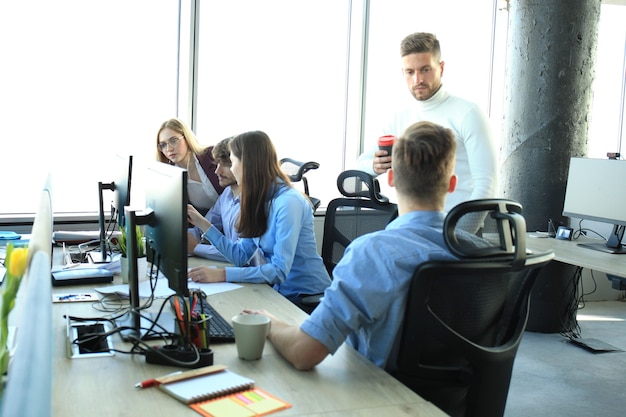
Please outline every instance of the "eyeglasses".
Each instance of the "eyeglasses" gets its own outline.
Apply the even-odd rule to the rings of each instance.
[[[160,151],[165,151],[168,146],[174,148],[178,145],[179,141],[183,138],[176,137],[172,137],[167,140],[162,142],[158,142],[157,146]]]

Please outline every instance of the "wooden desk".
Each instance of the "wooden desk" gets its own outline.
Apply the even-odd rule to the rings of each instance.
[[[527,247],[532,250],[541,251],[552,249],[555,254],[555,260],[560,262],[593,270],[600,272],[626,277],[626,255],[616,255],[578,246],[577,243],[590,242],[597,242],[599,241],[586,238],[578,239],[574,241],[563,240],[552,238],[538,238],[527,236]]]
[[[325,417],[366,416],[443,416],[447,415],[426,401],[344,344],[334,356],[329,356],[311,372],[298,372],[276,352],[271,344],[267,341],[262,360],[247,362],[237,358],[235,344],[215,344],[211,346],[214,353],[214,363],[226,365],[229,369],[255,380],[259,387],[292,404],[292,408],[271,414],[284,417],[295,416]],[[54,356],[53,415],[59,417],[82,416],[149,416],[153,417],[198,416],[193,410],[156,388],[135,390],[134,383],[173,372],[178,368],[145,363],[143,356],[116,353],[113,357],[66,359],[66,323],[62,315],[69,314],[85,317],[99,317],[104,315],[93,309],[89,302],[88,303],[54,304],[53,310],[55,349]],[[210,296],[209,301],[227,319],[246,308],[264,308],[290,323],[298,324],[305,319],[306,314],[266,285],[246,284],[242,288]],[[129,350],[117,335],[114,339],[114,348]],[[71,288],[53,288],[53,292],[68,292]],[[84,287],[75,290],[86,291]]]

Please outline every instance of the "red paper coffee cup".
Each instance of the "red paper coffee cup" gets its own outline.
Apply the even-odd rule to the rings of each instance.
[[[386,150],[388,153],[388,155],[391,155],[393,144],[395,143],[396,137],[393,135],[383,135],[385,136],[381,136],[378,140],[378,145],[380,150]]]

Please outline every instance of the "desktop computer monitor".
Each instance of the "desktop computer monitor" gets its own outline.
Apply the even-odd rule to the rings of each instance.
[[[181,168],[155,161],[147,168],[146,183],[146,199],[145,208],[140,211],[126,206],[127,255],[129,263],[129,287],[131,307],[131,324],[132,332],[136,338],[152,338],[149,334],[141,334],[146,325],[141,325],[141,316],[139,312],[139,286],[137,258],[136,226],[145,226],[146,248],[148,259],[167,279],[169,287],[179,295],[188,296],[187,277],[187,228],[188,224],[187,213],[187,171]],[[171,330],[174,323],[173,316],[162,313],[158,324],[163,328]]]
[[[98,263],[106,263],[111,261],[107,244],[108,238],[112,231],[111,226],[116,224],[120,227],[125,227],[125,222],[124,207],[130,205],[130,195],[132,176],[133,155],[128,156],[116,155],[114,165],[117,177],[114,182],[108,183],[98,182],[99,200],[99,228],[100,252],[90,252],[91,262]],[[113,198],[111,206],[111,218],[107,226],[105,225],[104,202],[104,190],[109,190],[113,191]]]
[[[626,177],[626,160],[582,158],[573,157],[570,161],[570,165],[563,211],[564,216],[612,224],[613,229],[606,243],[580,243],[579,246],[615,254],[626,254],[626,248],[622,243],[626,222],[626,195],[620,187],[620,180]]]
[[[111,208],[113,217],[116,221],[119,227],[125,227],[125,217],[124,208],[130,205],[131,197],[131,185],[132,177],[133,157],[132,155],[124,156],[117,155],[118,160],[117,177],[114,182],[112,206]]]
[[[169,287],[180,295],[188,295],[187,282],[188,278],[187,271],[188,258],[187,249],[187,238],[188,218],[187,214],[188,194],[187,188],[188,174],[186,170],[175,166],[158,162],[154,162],[148,169],[146,199],[146,209],[152,212],[152,220],[146,224],[145,232],[148,261],[159,267],[159,271],[167,277]]]

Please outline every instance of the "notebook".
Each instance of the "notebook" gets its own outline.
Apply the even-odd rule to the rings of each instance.
[[[173,382],[159,384],[159,388],[180,401],[184,403],[189,404],[222,396],[250,389],[254,387],[254,381],[226,369],[217,372],[175,381]]]
[[[291,404],[281,400],[256,387],[254,381],[229,370],[221,365],[213,365],[161,378],[156,380],[160,389],[187,405],[205,417],[247,417],[260,416],[291,407]]]

